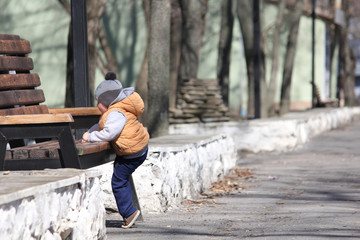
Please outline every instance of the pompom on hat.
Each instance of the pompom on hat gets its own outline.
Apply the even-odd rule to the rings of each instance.
[[[116,74],[112,71],[108,71],[105,76],[105,80],[101,82],[98,86],[95,91],[95,97],[97,101],[102,103],[103,104],[107,107],[109,107],[118,96],[122,90],[123,89],[122,85],[119,80],[116,80]]]

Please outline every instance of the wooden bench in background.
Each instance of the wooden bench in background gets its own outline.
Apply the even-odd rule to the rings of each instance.
[[[95,108],[53,109],[49,111],[46,105],[42,104],[45,100],[43,91],[37,88],[41,85],[39,75],[35,73],[29,73],[33,68],[33,60],[26,55],[32,52],[29,41],[21,39],[18,35],[0,35],[0,170],[31,170],[49,168],[69,167],[76,168],[87,168],[105,163],[112,153],[109,142],[83,143],[74,140],[73,130],[77,128],[88,128],[99,119],[100,112]],[[26,145],[29,139],[37,144]],[[11,149],[5,149],[10,145]]]

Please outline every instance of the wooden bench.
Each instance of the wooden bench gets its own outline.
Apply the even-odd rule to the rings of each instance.
[[[38,74],[29,72],[33,69],[33,60],[26,55],[32,52],[29,41],[20,39],[19,35],[8,35],[0,34],[0,171],[7,170],[40,170],[46,168],[78,168],[85,169],[112,161],[116,157],[109,142],[82,143],[78,140],[74,140],[73,129],[87,129],[98,122],[101,112],[96,108],[74,108],[48,109],[46,105],[42,104],[45,100],[44,94],[41,89],[37,89],[40,85],[40,79]],[[132,177],[130,179],[133,195],[133,205],[140,210],[140,207]],[[26,144],[26,139],[34,139],[35,144]],[[143,220],[142,213],[138,220]],[[11,149],[6,149],[8,145]]]
[[[21,39],[18,35],[0,35],[0,170],[23,170],[66,167],[79,168],[87,168],[107,162],[112,153],[110,144],[106,142],[88,143],[75,142],[73,135],[73,129],[80,128],[88,128],[99,119],[100,112],[95,108],[53,109],[49,111],[46,105],[42,104],[45,100],[43,91],[37,88],[41,85],[39,75],[35,73],[29,73],[33,68],[33,60],[26,55],[32,52],[29,41]],[[28,139],[35,141],[35,144],[26,145]],[[6,149],[9,145],[12,149]]]

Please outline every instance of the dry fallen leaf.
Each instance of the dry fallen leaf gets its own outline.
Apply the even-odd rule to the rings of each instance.
[[[234,191],[240,191],[248,187],[244,184],[245,180],[255,178],[255,174],[249,169],[242,169],[236,166],[225,179],[221,179],[217,182],[212,183],[210,189],[205,192],[200,193],[205,198],[197,200],[189,200],[185,201],[186,204],[193,205],[202,206],[206,204],[215,204],[215,200],[213,199],[217,196],[222,196]],[[209,199],[212,199],[210,203]]]
[[[209,189],[213,192],[218,195],[223,195],[229,193],[233,191],[240,190],[244,189],[245,187],[242,182],[242,180],[246,180],[252,178],[254,178],[254,174],[252,173],[250,169],[242,169],[237,167],[233,169],[227,178],[219,180],[218,182],[212,183],[212,187]]]

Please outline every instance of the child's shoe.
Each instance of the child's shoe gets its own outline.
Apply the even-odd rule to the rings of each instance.
[[[121,227],[126,229],[131,227],[135,222],[138,217],[139,217],[140,213],[140,212],[141,211],[137,210],[127,218],[124,218],[124,223]]]

